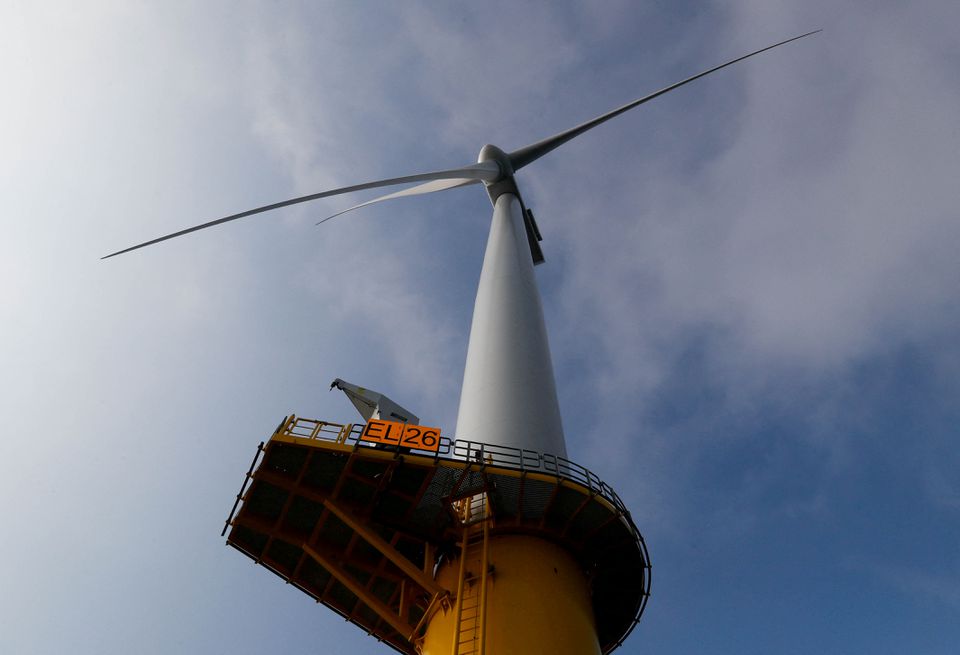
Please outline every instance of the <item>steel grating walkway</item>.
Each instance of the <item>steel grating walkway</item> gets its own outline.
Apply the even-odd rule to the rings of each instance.
[[[266,444],[261,444],[224,530],[229,544],[399,652],[413,654],[429,614],[449,605],[456,590],[443,589],[432,579],[435,560],[453,555],[465,532],[453,502],[486,493],[492,517],[490,534],[514,533],[529,534],[557,542],[574,554],[591,580],[593,606],[601,649],[605,654],[620,645],[638,621],[649,595],[650,569],[647,547],[618,496],[591,472],[563,458],[461,440],[443,440],[440,453],[398,452],[396,448],[377,448],[358,440],[359,428],[291,416],[284,420]]]

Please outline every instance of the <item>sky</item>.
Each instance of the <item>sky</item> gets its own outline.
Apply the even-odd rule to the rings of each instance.
[[[368,197],[330,199],[237,222],[103,262],[101,255],[184,227],[282,199],[358,182],[472,163],[483,143],[518,148],[731,58],[814,28],[825,31],[700,80],[584,135],[518,173],[517,181],[542,230],[546,264],[538,268],[569,454],[618,490],[646,539],[653,563],[652,597],[640,624],[619,653],[955,653],[960,639],[960,391],[960,300],[960,121],[960,4],[946,0],[523,3],[4,2],[0,7],[0,226],[0,411],[7,435],[0,465],[0,653],[384,653],[384,647],[224,544],[219,533],[257,445],[288,413],[340,422],[356,420],[347,398],[326,389],[335,376],[376,389],[453,435],[471,312],[489,222],[490,202],[477,186],[376,205],[315,227],[315,221]]]

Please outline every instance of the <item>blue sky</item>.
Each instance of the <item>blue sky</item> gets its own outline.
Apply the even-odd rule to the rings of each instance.
[[[470,163],[485,142],[512,150],[739,54],[817,27],[826,31],[693,84],[579,138],[521,172],[517,180],[540,225],[548,264],[538,267],[570,456],[600,474],[625,500],[651,546],[654,596],[622,653],[954,653],[960,640],[960,459],[956,447],[958,418],[960,243],[960,74],[956,2],[823,2],[393,3],[30,3],[15,0],[0,7],[0,191],[4,200],[0,246],[0,411],[8,434],[0,471],[4,534],[0,542],[0,653],[385,652],[377,643],[224,545],[218,534],[256,446],[286,413],[350,422],[354,409],[326,387],[335,376],[380,389],[433,424],[453,432],[469,321],[489,219],[489,201],[477,187],[386,203],[313,227],[314,221],[364,198],[336,199],[262,216],[102,263],[102,254],[196,223],[284,198],[360,181]]]

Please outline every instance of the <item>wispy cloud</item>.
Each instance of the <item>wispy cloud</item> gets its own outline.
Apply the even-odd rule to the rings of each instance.
[[[271,640],[261,612],[302,627],[318,617],[312,604],[268,576],[249,575],[222,552],[216,529],[256,442],[286,410],[331,419],[352,415],[342,399],[318,393],[337,374],[383,390],[449,429],[454,421],[469,322],[490,208],[479,187],[377,207],[313,229],[312,223],[353,199],[307,206],[224,227],[104,264],[95,258],[113,248],[269,201],[365,179],[470,162],[484,142],[518,147],[748,49],[818,26],[826,32],[725,71],[580,138],[521,172],[517,180],[544,233],[547,265],[539,268],[571,455],[614,484],[651,540],[661,586],[661,618],[641,648],[679,651],[677,624],[690,634],[690,599],[711,597],[710,582],[677,573],[704,562],[761,596],[774,583],[749,578],[759,565],[781,562],[775,544],[783,528],[810,536],[811,552],[828,567],[877,533],[911,541],[913,525],[889,525],[889,516],[915,516],[929,553],[895,575],[872,564],[856,570],[902,591],[885,608],[933,602],[956,609],[956,571],[945,565],[957,503],[955,431],[960,350],[957,346],[960,141],[956,3],[663,3],[536,7],[517,2],[482,6],[209,4],[199,9],[154,5],[4,6],[0,62],[9,102],[0,103],[0,186],[6,199],[0,263],[0,404],[13,440],[0,481],[6,497],[32,499],[4,516],[17,540],[0,547],[1,602],[18,620],[0,639],[10,652],[61,652],[81,634],[103,652],[122,652],[138,635],[147,652],[204,652],[234,628],[245,648]],[[680,563],[668,554],[715,538],[756,558],[745,564],[705,546]],[[344,651],[380,650],[372,640],[319,618]],[[153,562],[144,603],[129,603],[144,560]],[[291,650],[315,648],[316,639],[283,629]],[[64,616],[63,635],[36,630],[51,615]],[[696,618],[706,633],[724,618],[706,611]],[[250,591],[267,602],[236,607],[235,598]],[[30,604],[3,590],[30,588]]]

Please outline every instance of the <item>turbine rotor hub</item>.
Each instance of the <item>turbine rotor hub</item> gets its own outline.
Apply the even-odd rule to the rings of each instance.
[[[506,152],[493,144],[487,144],[482,147],[478,156],[477,162],[482,163],[488,161],[492,161],[496,162],[500,169],[500,178],[498,178],[498,182],[506,178],[512,177],[514,173],[513,167]]]

